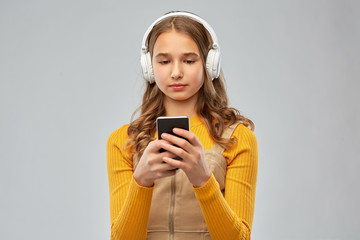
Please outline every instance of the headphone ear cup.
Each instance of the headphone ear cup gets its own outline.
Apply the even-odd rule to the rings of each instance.
[[[220,73],[221,65],[221,54],[219,50],[217,49],[210,49],[207,56],[206,63],[206,68],[212,80],[213,80],[219,77]]]
[[[144,79],[149,82],[151,83],[155,82],[155,80],[152,66],[151,61],[151,57],[149,52],[145,53],[144,52],[141,56],[141,63],[143,74]]]

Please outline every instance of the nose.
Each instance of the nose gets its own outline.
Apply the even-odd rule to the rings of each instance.
[[[171,78],[175,80],[181,79],[183,76],[183,72],[181,68],[180,63],[176,62],[174,62],[172,69]]]

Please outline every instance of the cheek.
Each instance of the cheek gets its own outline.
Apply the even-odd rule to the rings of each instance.
[[[197,83],[202,85],[204,80],[204,72],[202,66],[196,69],[193,70],[191,74],[191,77],[195,83],[196,81]]]
[[[165,75],[163,71],[161,71],[158,67],[157,69],[155,65],[153,68],[154,78],[155,76],[155,81],[157,85],[161,85],[161,84],[164,80],[165,79]]]
[[[155,65],[153,68],[153,69],[155,80],[155,82],[159,89],[163,92],[164,92],[166,83],[167,75],[165,70],[161,68],[157,68]]]
[[[162,68],[164,67],[159,67],[155,65],[153,65],[153,70],[155,78],[156,79],[162,80],[166,78],[168,74],[166,70],[167,69]]]

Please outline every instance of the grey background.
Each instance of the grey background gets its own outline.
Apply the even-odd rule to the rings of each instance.
[[[231,104],[255,122],[259,148],[259,166],[257,196],[252,238],[257,239],[360,239],[359,145],[360,131],[359,125],[360,7],[359,1],[342,0],[266,1],[128,1],[68,1],[32,1],[0,0],[0,7],[0,202],[0,239],[109,239],[110,232],[108,188],[106,166],[106,141],[111,132],[129,121],[134,110],[139,105],[143,88],[139,62],[139,52],[143,33],[154,19],[171,10],[187,10],[198,14],[209,22],[217,33],[223,54],[223,65]]]

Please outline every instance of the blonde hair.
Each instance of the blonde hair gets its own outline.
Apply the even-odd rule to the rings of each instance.
[[[221,137],[224,129],[237,122],[240,122],[254,131],[254,123],[249,119],[242,116],[238,110],[234,108],[228,107],[228,98],[225,90],[223,72],[217,79],[211,80],[205,68],[205,63],[204,65],[204,83],[199,92],[197,107],[197,113],[206,126],[213,140],[224,148],[226,148],[237,139],[225,139]],[[146,89],[143,96],[142,104],[136,112],[140,110],[140,116],[130,123],[127,131],[129,138],[127,145],[131,147],[139,159],[149,143],[153,140],[156,129],[156,118],[165,114],[164,99],[164,94],[155,83],[146,82]],[[164,20],[154,26],[148,37],[148,48],[152,57],[153,53],[153,49],[155,42],[160,34],[173,30],[187,34],[195,41],[199,49],[203,64],[205,62],[208,52],[212,45],[211,37],[202,24],[194,20],[184,17],[173,17]]]

